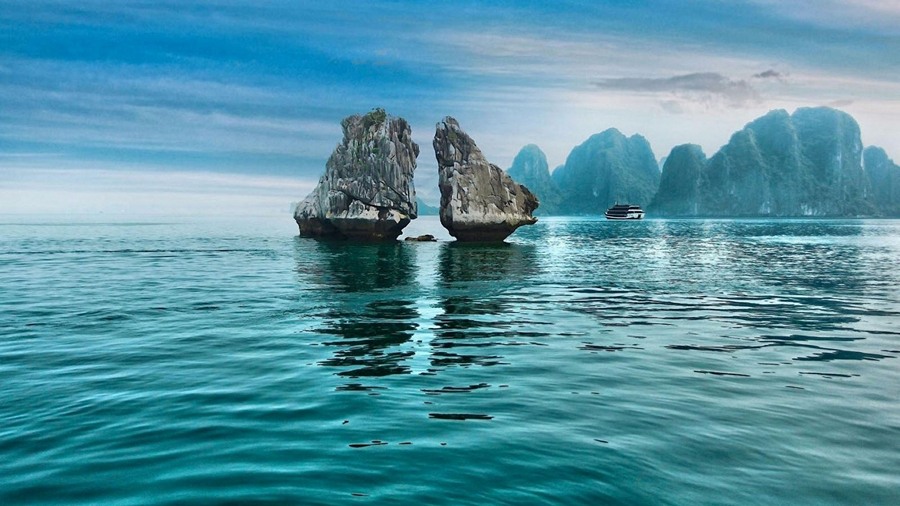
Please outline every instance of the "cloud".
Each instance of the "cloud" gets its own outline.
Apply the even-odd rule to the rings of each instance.
[[[753,78],[760,79],[768,79],[772,78],[780,80],[784,79],[784,75],[781,73],[772,69],[770,69],[763,72],[759,73],[753,75]]]
[[[663,78],[649,78],[631,77],[603,79],[592,84],[603,90],[622,91],[640,93],[661,93],[672,94],[682,99],[706,103],[719,101],[731,107],[743,107],[751,103],[757,103],[762,101],[758,91],[745,80],[733,80],[721,74],[712,72],[686,74]]]
[[[854,104],[855,100],[845,99],[841,99],[839,100],[835,100],[827,103],[828,106],[837,108],[846,107]]]
[[[781,0],[750,0],[750,4],[755,4],[781,17],[817,26],[845,31],[849,28],[860,28],[871,31],[876,31],[886,34],[896,34],[896,24],[900,22],[900,2],[893,0],[795,0],[791,2],[785,2]]]
[[[684,107],[679,101],[675,100],[665,100],[660,102],[660,106],[666,111],[672,114],[684,114]]]

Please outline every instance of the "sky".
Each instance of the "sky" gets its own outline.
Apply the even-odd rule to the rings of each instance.
[[[482,1],[466,0],[274,1],[260,2],[214,1],[0,0],[0,215],[60,214],[85,216],[290,214],[291,205],[311,192],[341,134],[340,119],[378,107],[408,120],[421,151],[416,172],[416,190],[430,203],[438,202],[437,170],[431,143],[437,121],[453,115],[493,163],[507,169],[521,146],[534,142],[545,151],[552,169],[564,163],[570,149],[609,127],[647,137],[658,159],[679,143],[696,143],[712,156],[740,127],[773,109],[828,105],[849,112],[860,124],[864,145],[879,145],[900,161],[900,0],[662,0]]]

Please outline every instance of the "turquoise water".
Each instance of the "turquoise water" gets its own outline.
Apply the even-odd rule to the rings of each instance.
[[[0,225],[0,503],[89,504],[248,503],[347,504],[898,504],[900,491],[900,221],[677,221],[609,222],[592,219],[546,219],[513,235],[505,246],[465,246],[449,242],[366,245],[324,243],[296,237],[289,217],[286,222],[42,223]],[[415,232],[439,230],[434,217],[415,221]]]

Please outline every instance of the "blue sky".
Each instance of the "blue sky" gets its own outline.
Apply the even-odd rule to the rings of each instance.
[[[0,213],[49,212],[127,214],[140,210],[174,214],[285,213],[313,187],[340,135],[340,119],[378,106],[409,120],[422,151],[415,183],[427,200],[436,201],[436,166],[431,146],[435,123],[445,115],[456,116],[492,162],[507,168],[520,147],[533,142],[544,148],[552,167],[563,163],[570,149],[594,133],[613,127],[647,137],[659,159],[678,143],[697,142],[711,155],[746,123],[772,109],[831,104],[852,114],[860,122],[864,144],[883,146],[894,159],[900,158],[900,0],[598,1],[288,1],[252,2],[0,0]]]

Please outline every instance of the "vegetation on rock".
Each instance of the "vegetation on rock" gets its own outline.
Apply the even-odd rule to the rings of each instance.
[[[659,185],[660,173],[656,159],[646,139],[638,134],[626,138],[618,129],[609,129],[591,137],[571,151],[564,166],[553,173],[552,177],[564,197],[559,206],[559,212],[565,214],[600,214],[616,203],[627,203],[646,206],[650,203]]]
[[[826,107],[797,109],[792,115],[783,110],[775,110],[749,123],[741,130],[733,134],[729,142],[707,161],[702,160],[698,148],[675,147],[666,162],[659,189],[650,210],[662,216],[869,216],[879,213],[871,196],[871,183],[862,167],[862,146],[859,127],[851,115]]]
[[[863,154],[864,160],[864,166],[872,191],[871,195],[875,205],[880,214],[885,216],[900,217],[900,167],[891,160],[882,148],[872,146],[865,149]]]
[[[369,112],[364,115],[363,120],[363,125],[365,129],[367,129],[373,126],[380,126],[384,123],[387,118],[387,113],[383,108],[379,108],[375,107]]]
[[[540,202],[540,206],[534,214],[542,215],[558,214],[563,197],[551,176],[545,153],[536,145],[530,144],[523,147],[514,159],[511,167],[507,170],[507,174],[519,183],[523,184],[536,195]]]

